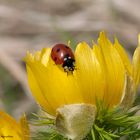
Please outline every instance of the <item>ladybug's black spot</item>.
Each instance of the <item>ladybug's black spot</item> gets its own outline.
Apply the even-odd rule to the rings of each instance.
[[[69,49],[69,47],[65,45],[65,48]]]
[[[57,57],[55,57],[54,60],[55,62],[57,59]]]
[[[59,48],[55,51],[58,52],[60,51],[60,48]]]

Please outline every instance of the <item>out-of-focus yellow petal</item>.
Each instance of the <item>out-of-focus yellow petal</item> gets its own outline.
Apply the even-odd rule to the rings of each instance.
[[[76,66],[77,70],[76,68],[75,75],[76,73],[78,80],[77,78],[80,88],[81,86],[82,91],[81,93],[84,98],[84,102],[87,103],[95,104],[96,97],[98,99],[102,99],[103,97],[103,81],[101,68],[99,63],[94,53],[90,47],[84,42],[80,43],[79,43],[77,47],[75,52]]]
[[[3,140],[3,139],[8,140],[8,139],[17,140],[22,140],[21,136],[22,136],[21,130],[19,125],[18,124],[14,119],[4,112],[2,111],[0,111],[0,136],[1,134],[0,140],[2,139]],[[4,138],[1,137],[3,136]],[[6,137],[7,136],[9,137]]]
[[[136,49],[133,56],[133,76],[136,87],[137,88],[140,82],[140,34],[139,37],[139,45]]]
[[[21,128],[22,136],[22,140],[29,140],[30,138],[30,132],[28,122],[25,115],[23,115],[20,119],[19,124]]]
[[[114,46],[118,52],[122,60],[127,71],[129,75],[132,75],[132,65],[128,56],[124,49],[118,41],[116,37],[115,39],[115,43]]]
[[[41,62],[37,61],[34,62],[30,61],[26,61],[28,66],[31,70],[36,80],[36,86],[34,81],[34,88],[33,87],[32,90],[34,89],[34,93],[33,93],[35,96],[38,102],[40,102],[44,108],[52,108],[53,110],[53,111],[57,109],[59,107],[66,104],[79,103],[83,102],[83,99],[81,95],[81,90],[76,80],[77,78],[75,74],[75,72],[72,74],[67,75],[67,73],[63,71],[62,66],[59,66],[54,63],[50,56],[50,53],[47,53],[48,56],[49,54],[49,60],[44,56],[43,58],[42,56]],[[37,85],[37,83],[42,93],[38,92],[35,93],[35,88]],[[32,78],[29,79],[31,79],[30,82],[29,81],[31,88],[33,85],[32,85],[33,83]],[[46,59],[48,62],[48,63],[44,65],[45,61]],[[46,102],[42,100],[43,96],[47,103],[44,103]],[[46,54],[46,53],[44,54],[45,56]],[[46,66],[47,64],[47,68]]]
[[[112,44],[107,38],[104,32],[101,32],[98,41],[99,45],[99,49],[95,49],[94,52],[95,50],[96,55],[100,62],[100,65],[102,65],[102,67],[104,74],[106,82],[105,84],[105,88],[104,99],[106,103],[110,106],[116,105],[120,103],[122,97],[125,80],[125,69],[122,61],[120,56],[119,55],[117,51],[113,46]]]

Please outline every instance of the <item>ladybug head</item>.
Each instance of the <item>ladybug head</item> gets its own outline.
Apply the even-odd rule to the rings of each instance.
[[[63,66],[65,72],[70,72],[68,71],[73,72],[75,68],[75,60],[70,57],[65,57],[64,60],[64,62],[62,66]]]

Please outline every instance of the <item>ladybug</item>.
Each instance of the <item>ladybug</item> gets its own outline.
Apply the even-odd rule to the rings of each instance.
[[[63,65],[61,66],[65,69],[63,70],[68,73],[69,72],[73,72],[75,68],[75,58],[73,53],[71,49],[67,45],[63,44],[55,44],[57,45],[53,46],[51,53],[51,57],[57,66],[58,65]]]

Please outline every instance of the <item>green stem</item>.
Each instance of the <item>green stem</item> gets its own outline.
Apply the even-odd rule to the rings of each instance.
[[[92,140],[97,140],[95,138],[95,134],[93,129],[92,127],[91,132]]]

